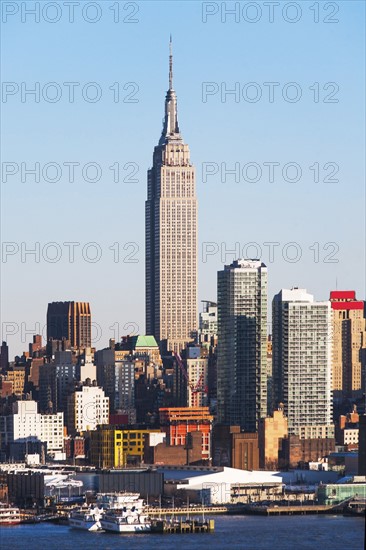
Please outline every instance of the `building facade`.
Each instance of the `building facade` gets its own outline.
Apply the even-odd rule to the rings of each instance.
[[[174,407],[172,408],[160,408],[159,413],[161,430],[165,432],[167,437],[167,444],[172,446],[177,445],[184,445],[189,449],[189,432],[202,432],[202,460],[211,460],[211,437],[213,418],[209,411],[209,407]]]
[[[278,469],[279,465],[279,452],[282,443],[282,439],[288,436],[288,422],[286,417],[284,416],[282,406],[273,412],[273,416],[262,419],[259,426],[259,463],[261,468],[272,470]]]
[[[43,415],[38,412],[38,405],[36,401],[28,400],[23,401],[16,401],[13,405],[13,414],[0,417],[0,439],[3,452],[13,444],[22,443],[41,442],[47,444],[47,453],[63,451],[64,427],[64,416],[62,412],[55,414],[47,414]]]
[[[239,426],[249,432],[257,432],[259,419],[267,415],[267,268],[260,260],[238,259],[218,273],[218,329],[217,374],[218,419],[220,423]]]
[[[48,304],[47,317],[47,340],[65,340],[69,341],[72,348],[78,349],[82,349],[87,347],[91,347],[91,312],[89,302],[77,302],[71,301],[69,302],[53,302]]]
[[[330,302],[315,302],[313,296],[307,293],[305,289],[294,288],[290,290],[284,288],[273,298],[273,387],[275,404],[284,403],[284,412],[288,420],[288,428],[289,434],[295,434],[303,438],[322,437],[334,437],[334,427],[332,423],[331,357],[332,336]]]
[[[67,417],[68,429],[69,434],[73,435],[78,432],[83,432],[93,430],[100,424],[108,424],[109,420],[109,398],[105,396],[103,389],[96,386],[82,386],[68,397],[68,413]]]
[[[173,87],[172,56],[170,52],[169,65],[169,87],[165,101],[165,115],[162,134],[158,144],[154,149],[153,166],[148,172],[148,194],[146,204],[146,332],[156,338],[159,342],[164,341],[167,349],[180,352],[191,339],[197,328],[197,203],[195,185],[195,170],[190,160],[189,146],[183,142],[178,123],[177,112],[177,98]]]
[[[333,336],[332,361],[332,386],[334,398],[341,401],[348,398],[353,399],[360,398],[365,391],[366,347],[366,320],[364,314],[364,302],[356,300],[356,296],[354,291],[331,291],[330,296],[332,314]]]

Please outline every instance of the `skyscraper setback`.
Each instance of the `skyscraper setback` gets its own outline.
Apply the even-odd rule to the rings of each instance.
[[[146,204],[146,333],[154,336],[159,341],[166,341],[167,350],[181,351],[197,329],[197,203],[195,187],[195,170],[190,161],[189,146],[183,142],[178,123],[176,94],[173,88],[173,67],[171,45],[170,41],[169,72],[169,86],[165,101],[165,115],[162,133],[158,144],[154,150],[152,167],[148,172],[148,194]]]

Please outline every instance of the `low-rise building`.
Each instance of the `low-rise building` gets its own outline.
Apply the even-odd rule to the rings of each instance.
[[[168,445],[185,445],[187,442],[187,434],[196,431],[202,433],[202,441],[201,445],[202,455],[202,460],[211,460],[211,437],[213,418],[208,407],[174,407],[170,408],[160,408],[159,411],[160,424],[161,430],[166,433]]]
[[[90,463],[99,468],[118,468],[123,467],[129,464],[141,464],[144,460],[145,442],[147,434],[154,433],[154,430],[123,430],[115,426],[101,425],[89,433],[90,459]]]

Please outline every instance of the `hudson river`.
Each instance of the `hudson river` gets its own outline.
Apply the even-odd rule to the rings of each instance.
[[[306,516],[259,517],[255,516],[215,516],[215,532],[210,534],[195,534],[169,535],[147,534],[128,535],[108,534],[102,532],[92,533],[71,529],[67,526],[55,525],[48,523],[30,525],[12,526],[1,528],[0,537],[0,548],[4,550],[26,549],[31,550],[63,550],[102,549],[151,550],[156,549],[163,550],[167,548],[175,550],[181,549],[190,550],[200,549],[213,550],[241,549],[254,550],[364,550],[365,518],[314,515]]]

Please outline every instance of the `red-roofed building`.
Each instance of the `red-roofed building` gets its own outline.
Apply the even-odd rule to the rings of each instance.
[[[357,301],[355,291],[348,290],[342,291],[337,291],[330,292],[330,298],[332,311],[333,327],[332,379],[334,398],[340,400],[347,398],[355,399],[360,398],[365,390],[366,350],[366,321],[364,313],[364,301]]]

